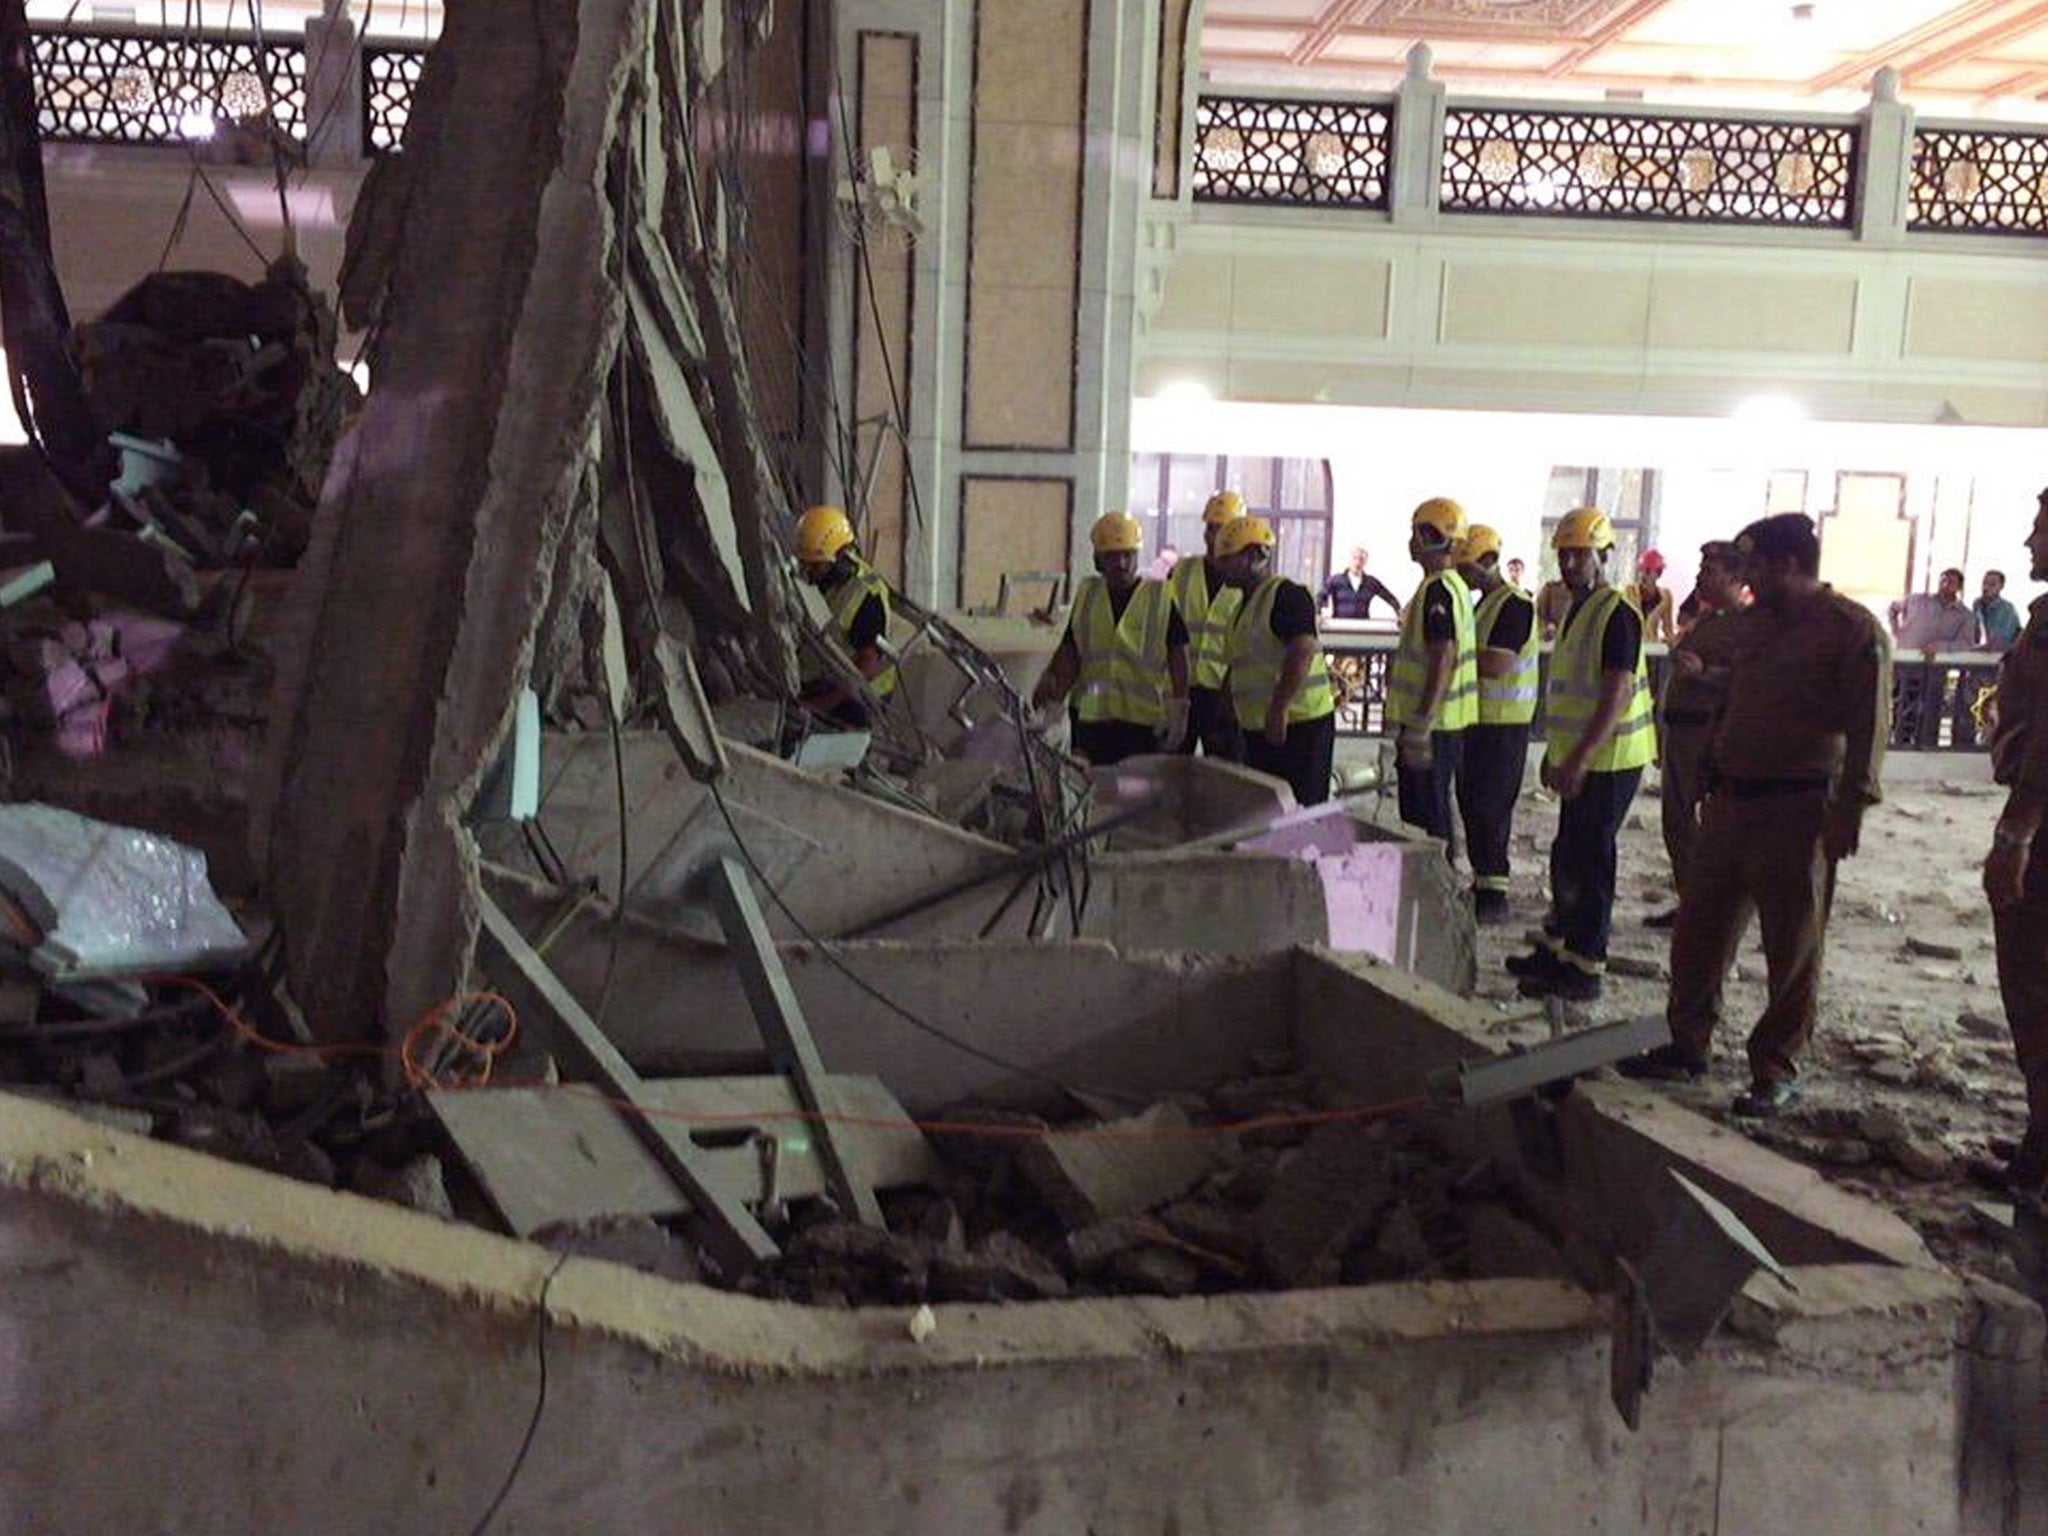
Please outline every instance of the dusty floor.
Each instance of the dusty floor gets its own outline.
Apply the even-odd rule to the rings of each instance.
[[[2003,800],[1978,759],[1946,759],[1901,767],[1866,824],[1862,853],[1841,869],[1819,1025],[1797,1108],[1773,1124],[1732,1119],[1728,1105],[1747,1080],[1742,1042],[1763,1001],[1763,960],[1753,928],[1728,991],[1714,1072],[1699,1084],[1669,1088],[1675,1098],[1819,1170],[1843,1187],[1890,1205],[1918,1227],[1938,1254],[2011,1283],[2010,1264],[1972,1215],[1972,1203],[1996,1198],[1996,1163],[2024,1127],[2024,1100],[1998,994],[1990,919],[1979,885],[1979,864]],[[1593,1023],[1663,1009],[1670,935],[1644,926],[1645,918],[1673,904],[1652,771],[1623,837],[1620,894],[1612,953],[1623,967],[1649,976],[1610,976],[1604,1001],[1586,1012]],[[1514,876],[1515,924],[1482,931],[1480,993],[1502,1007],[1504,1038],[1530,1032],[1529,1009],[1500,965],[1542,916],[1544,862],[1557,813],[1554,800],[1528,795],[1518,816]]]

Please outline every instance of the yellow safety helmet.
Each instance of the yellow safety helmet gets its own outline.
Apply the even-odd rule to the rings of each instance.
[[[1246,507],[1242,497],[1236,490],[1225,490],[1212,495],[1204,506],[1203,521],[1205,527],[1228,523],[1246,515]]]
[[[1126,512],[1114,510],[1103,513],[1093,524],[1090,536],[1092,546],[1096,553],[1139,553],[1142,548],[1142,531],[1138,520]]]
[[[1456,544],[1464,538],[1467,528],[1466,513],[1460,504],[1450,498],[1434,497],[1424,501],[1416,507],[1412,515],[1411,526],[1412,530],[1431,529],[1446,543]]]
[[[855,533],[846,512],[837,506],[817,505],[804,512],[798,522],[796,533],[796,553],[799,561],[807,563],[825,563],[833,560],[844,550],[855,543]]]
[[[1595,507],[1581,507],[1568,512],[1559,523],[1552,538],[1555,551],[1582,550],[1604,551],[1613,547],[1615,540],[1611,521],[1606,513]]]
[[[1502,549],[1501,539],[1497,531],[1488,526],[1474,523],[1469,525],[1457,552],[1458,562],[1474,564],[1489,555],[1498,557]]]
[[[1219,559],[1234,556],[1251,547],[1273,548],[1277,541],[1272,525],[1265,518],[1247,515],[1226,523],[1218,534],[1216,555]]]

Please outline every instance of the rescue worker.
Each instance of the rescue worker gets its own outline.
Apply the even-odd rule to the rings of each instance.
[[[1288,782],[1301,806],[1317,805],[1329,798],[1335,739],[1335,701],[1317,629],[1314,596],[1308,588],[1269,571],[1276,540],[1272,526],[1263,518],[1246,515],[1225,524],[1217,539],[1217,557],[1227,580],[1243,595],[1226,644],[1227,687],[1244,742],[1244,764]]]
[[[2027,1094],[2029,1126],[2007,1169],[2007,1182],[2015,1198],[2040,1203],[2048,1186],[2048,840],[2041,835],[2048,804],[2048,595],[2034,600],[2019,640],[2007,651],[1999,669],[1990,748],[1996,781],[2010,789],[1984,865],[1984,886],[1992,908],[2001,995]],[[2041,492],[2028,544],[2033,580],[2048,581],[2048,490]]]
[[[1076,753],[1095,766],[1109,766],[1135,754],[1179,751],[1188,724],[1189,636],[1164,583],[1138,575],[1143,533],[1136,519],[1123,511],[1109,511],[1097,519],[1090,532],[1097,574],[1081,581],[1061,642],[1032,696],[1033,709],[1041,710],[1073,694],[1073,743]]]
[[[1702,545],[1694,616],[1673,645],[1660,716],[1662,834],[1673,872],[1674,889],[1682,899],[1690,853],[1697,837],[1708,746],[1733,657],[1737,628],[1731,621],[1743,606],[1742,562],[1731,541],[1715,541]],[[1646,920],[1650,928],[1670,928],[1677,919],[1675,906]]]
[[[1203,515],[1204,556],[1199,559],[1184,558],[1175,566],[1167,584],[1190,637],[1189,724],[1181,750],[1192,756],[1198,745],[1206,755],[1239,761],[1242,754],[1242,737],[1222,687],[1225,671],[1225,648],[1231,621],[1242,597],[1226,580],[1216,557],[1217,536],[1225,525],[1245,515],[1245,505],[1238,492],[1225,490],[1208,498]]]
[[[1467,516],[1458,502],[1437,496],[1418,504],[1411,517],[1410,554],[1425,576],[1405,611],[1389,676],[1385,716],[1396,737],[1400,819],[1443,841],[1449,856],[1455,841],[1452,802],[1465,735],[1477,719],[1478,692],[1471,593],[1456,568],[1456,554],[1467,530]]]
[[[895,692],[898,671],[885,648],[891,613],[887,582],[858,555],[853,527],[843,508],[820,504],[803,512],[796,529],[796,555],[804,577],[823,592],[831,610],[832,624],[875,697],[885,699]],[[836,682],[822,681],[807,686],[802,697],[807,707],[830,720],[856,730],[870,724],[868,705]]]
[[[1471,524],[1457,554],[1459,574],[1480,597],[1474,619],[1479,718],[1465,734],[1457,790],[1474,878],[1474,914],[1483,926],[1509,919],[1510,849],[1513,818],[1526,770],[1527,743],[1538,700],[1540,644],[1533,597],[1500,575],[1500,537],[1490,526]]]
[[[1707,800],[1689,860],[1672,946],[1668,1016],[1673,1043],[1620,1065],[1629,1076],[1687,1080],[1707,1070],[1724,982],[1753,909],[1758,917],[1768,974],[1768,1004],[1748,1037],[1751,1086],[1734,1102],[1737,1115],[1772,1117],[1797,1098],[1798,1057],[1814,1027],[1836,864],[1856,852],[1864,810],[1878,801],[1890,689],[1890,647],[1883,630],[1867,610],[1819,581],[1819,541],[1811,519],[1785,513],[1753,524],[1735,540],[1757,602],[1737,618],[1735,651],[1710,749]]]
[[[1507,961],[1524,994],[1590,1002],[1601,996],[1616,887],[1618,834],[1654,750],[1651,705],[1644,662],[1642,616],[1606,576],[1615,537],[1609,517],[1598,508],[1582,507],[1564,516],[1552,540],[1573,601],[1560,626],[1545,694],[1546,746],[1541,780],[1562,802],[1550,860],[1552,910],[1544,925],[1545,942],[1530,953]]]

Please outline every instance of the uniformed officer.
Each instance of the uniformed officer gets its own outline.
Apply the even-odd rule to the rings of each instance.
[[[1514,813],[1526,771],[1528,738],[1538,699],[1540,646],[1533,596],[1502,577],[1499,562],[1501,540],[1492,527],[1470,524],[1457,556],[1460,575],[1480,597],[1474,618],[1479,719],[1465,734],[1457,787],[1474,877],[1475,914],[1480,924],[1498,924],[1509,919],[1510,846]]]
[[[1747,1040],[1752,1084],[1735,1102],[1738,1115],[1775,1116],[1797,1097],[1798,1058],[1814,1027],[1836,864],[1856,852],[1864,810],[1878,801],[1890,692],[1890,643],[1870,612],[1819,581],[1819,541],[1811,519],[1789,513],[1754,523],[1735,540],[1756,597],[1754,608],[1736,617],[1734,657],[1710,751],[1707,800],[1688,867],[1673,939],[1668,1014],[1673,1044],[1621,1065],[1627,1075],[1685,1080],[1706,1070],[1724,982],[1753,909],[1759,922],[1769,978],[1769,1001]]]
[[[1589,1002],[1601,996],[1617,880],[1618,834],[1654,749],[1641,616],[1608,578],[1607,567],[1615,541],[1610,519],[1596,507],[1574,509],[1561,520],[1552,541],[1573,600],[1559,631],[1545,695],[1546,749],[1541,780],[1562,802],[1549,865],[1553,907],[1545,925],[1545,944],[1507,962],[1523,994]]]
[[[2029,1117],[2028,1129],[2006,1172],[2014,1196],[2039,1203],[2048,1189],[2048,842],[2041,835],[2048,804],[2048,595],[2033,602],[2023,634],[2000,663],[1991,749],[1995,780],[2010,789],[1984,868],[1984,886],[1992,907],[2001,994],[2027,1094]],[[2048,490],[2041,492],[2028,544],[2035,581],[2048,580]]]
[[[1682,896],[1688,859],[1697,837],[1707,751],[1732,658],[1735,630],[1729,619],[1745,604],[1741,561],[1731,541],[1714,541],[1702,546],[1694,616],[1671,649],[1669,673],[1660,714],[1662,832],[1673,873],[1674,890]],[[1676,904],[1669,910],[1648,919],[1647,926],[1666,929],[1676,923]]]
[[[1471,595],[1456,567],[1456,552],[1467,530],[1467,516],[1458,502],[1437,496],[1421,503],[1412,514],[1409,553],[1424,573],[1424,580],[1405,611],[1388,682],[1386,718],[1396,734],[1399,807],[1402,820],[1445,842],[1447,853],[1455,837],[1452,801],[1466,731],[1478,720],[1478,690]]]
[[[1188,722],[1188,633],[1163,582],[1138,575],[1143,533],[1136,519],[1123,511],[1107,511],[1090,530],[1097,574],[1081,581],[1059,648],[1032,693],[1034,711],[1074,694],[1074,750],[1095,766],[1109,766],[1135,754],[1178,751]]]
[[[1225,524],[1217,539],[1217,557],[1228,581],[1242,593],[1242,603],[1232,622],[1226,646],[1227,686],[1244,741],[1245,765],[1288,782],[1300,806],[1318,805],[1329,797],[1335,738],[1335,702],[1317,629],[1314,596],[1306,587],[1269,571],[1276,536],[1266,519],[1247,515]]]
[[[830,606],[833,622],[853,662],[876,698],[886,699],[896,691],[897,671],[885,648],[890,616],[888,583],[858,555],[854,531],[843,508],[823,504],[808,509],[798,521],[795,543],[798,563],[806,579],[821,590]],[[865,701],[850,695],[836,683],[822,682],[806,688],[803,701],[818,714],[858,730],[870,724]]]
[[[1210,497],[1203,511],[1204,556],[1180,560],[1168,578],[1168,586],[1190,638],[1189,727],[1181,750],[1192,756],[1198,745],[1206,755],[1236,761],[1242,758],[1242,735],[1222,689],[1228,631],[1242,595],[1226,581],[1216,558],[1217,537],[1225,525],[1245,515],[1244,501],[1237,491],[1226,490]]]

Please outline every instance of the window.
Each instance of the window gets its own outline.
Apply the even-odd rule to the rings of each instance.
[[[1656,543],[1659,488],[1655,470],[1557,466],[1552,469],[1545,502],[1540,567],[1541,583],[1558,579],[1559,569],[1551,538],[1565,513],[1582,506],[1597,506],[1608,513],[1615,535],[1615,547],[1608,566],[1609,579],[1619,584],[1633,579],[1639,554]]]
[[[1329,572],[1332,508],[1329,461],[1245,456],[1134,454],[1129,509],[1145,530],[1147,562],[1169,547],[1181,556],[1199,555],[1203,548],[1202,513],[1210,495],[1233,488],[1244,498],[1248,512],[1271,521],[1278,541],[1273,571],[1317,590]]]

